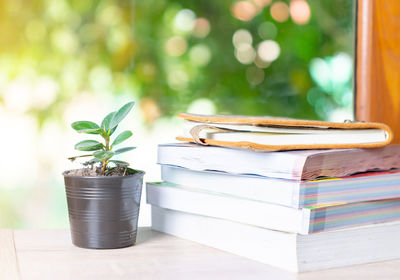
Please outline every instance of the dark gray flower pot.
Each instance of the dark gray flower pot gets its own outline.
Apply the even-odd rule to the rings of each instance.
[[[73,176],[63,173],[65,183],[69,215],[72,243],[77,246],[82,248],[105,249],[128,247],[134,245],[136,241],[138,217],[139,215],[140,203],[144,172],[139,170],[137,174],[126,176],[99,176],[95,177],[83,176]]]

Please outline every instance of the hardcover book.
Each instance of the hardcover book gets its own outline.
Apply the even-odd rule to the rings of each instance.
[[[391,130],[387,125],[381,123],[365,122],[352,122],[350,121],[341,123],[283,118],[250,116],[228,115],[203,115],[182,113],[177,115],[187,121],[183,134],[176,140],[189,141],[204,145],[213,145],[227,147],[233,147],[254,150],[283,150],[306,149],[347,148],[373,148],[385,146],[390,143],[393,137]]]

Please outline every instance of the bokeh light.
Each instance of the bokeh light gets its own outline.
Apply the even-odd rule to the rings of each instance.
[[[157,103],[153,98],[149,97],[146,97],[141,100],[140,105],[141,111],[143,115],[144,119],[146,123],[152,123],[160,117],[161,115],[160,109]]]
[[[240,20],[245,21],[249,21],[254,18],[257,12],[256,6],[252,3],[247,1],[240,1],[238,2],[234,2],[232,6],[232,13],[234,17]]]
[[[72,59],[65,63],[61,73],[60,78],[61,86],[67,90],[67,92],[71,94],[77,91],[79,87],[83,84],[86,77],[87,69],[85,62],[81,60],[77,59]]]
[[[175,17],[174,24],[175,28],[181,31],[187,32],[192,30],[194,28],[195,24],[196,16],[194,12],[192,10],[188,9],[183,9],[177,13]]]
[[[328,62],[321,58],[314,58],[310,63],[310,72],[311,76],[316,83],[326,92],[331,92],[332,88],[330,81],[331,79],[330,75],[331,75],[330,67],[328,63]]]
[[[343,53],[339,53],[334,56],[330,57],[323,58],[315,58],[311,60],[310,65],[310,72],[311,76],[316,83],[327,93],[334,93],[335,86],[336,84],[336,88],[340,88],[340,86],[346,84],[350,81],[352,74],[352,60],[348,54]]]
[[[248,30],[244,29],[240,29],[236,31],[235,32],[233,36],[232,41],[232,42],[235,47],[236,48],[240,48],[241,45],[251,45],[253,40],[251,33]]]
[[[172,89],[180,91],[186,89],[187,86],[189,81],[189,78],[187,74],[184,70],[178,69],[176,69],[168,73],[168,79],[167,79],[169,87]]]
[[[167,40],[166,44],[165,45],[165,50],[168,55],[173,56],[179,56],[183,55],[186,51],[188,46],[187,45],[186,39],[180,36],[174,36]]]
[[[122,18],[123,12],[119,6],[112,4],[105,5],[102,5],[96,15],[97,16],[97,20],[101,25],[110,27],[111,26],[115,26],[119,24],[122,21],[123,17]],[[65,7],[61,8],[61,4],[58,13],[62,13],[61,9],[67,10],[69,9]],[[66,3],[63,1],[55,1],[58,2],[62,2]]]
[[[203,66],[207,65],[210,61],[211,57],[211,52],[208,46],[204,44],[200,44],[193,46],[190,51],[189,54],[190,59],[194,65],[199,66]]]
[[[52,41],[54,48],[62,52],[67,54],[71,54],[75,53],[78,49],[79,48],[79,44],[78,39],[76,35],[71,29],[67,28],[61,28],[54,31],[53,30],[52,37]]]
[[[197,18],[195,21],[194,25],[193,34],[195,37],[202,38],[206,37],[209,33],[211,28],[209,21],[205,18]]]
[[[241,44],[240,47],[235,49],[235,56],[238,61],[243,64],[249,64],[253,63],[254,59],[255,59],[256,53],[253,47],[249,44]]]
[[[272,40],[265,40],[258,45],[258,48],[257,53],[260,59],[266,62],[271,62],[275,60],[279,57],[280,53],[280,48],[278,43]]]
[[[261,84],[264,79],[265,73],[264,75],[264,71],[259,68],[252,66],[250,66],[246,71],[246,77],[249,83],[254,86]]]
[[[345,83],[349,81],[351,79],[353,71],[353,60],[348,54],[341,52],[336,55],[333,58],[331,64],[332,62],[332,75],[333,83],[337,84],[340,83]]]
[[[272,1],[273,0],[253,0],[253,2],[257,7],[257,8],[261,9],[269,5]]]
[[[215,104],[210,99],[206,98],[199,98],[201,99],[194,100],[188,107],[187,112],[195,114],[208,114],[213,115],[211,114],[216,114],[217,110]]]
[[[273,39],[277,36],[278,30],[276,26],[276,25],[271,22],[264,22],[260,24],[257,30],[260,37],[261,38],[265,40],[272,39]]]
[[[2,137],[1,142],[2,147],[9,147],[2,149],[2,157],[7,160],[0,161],[0,168],[3,172],[0,172],[0,180],[2,188],[13,188],[17,185],[27,184],[28,186],[37,179],[37,172],[39,168],[37,158],[38,154],[36,149],[32,149],[31,141],[36,138],[38,129],[38,123],[34,118],[25,114],[20,114],[12,108],[5,108],[5,110],[0,110],[0,124],[3,130],[11,133],[12,137]],[[24,174],[21,174],[21,169],[24,169]],[[26,178],[30,180],[27,182]]]
[[[268,62],[261,59],[257,53],[256,56],[254,60],[254,64],[259,68],[263,69],[269,67],[271,63],[272,62]]]
[[[252,43],[253,39],[251,34],[248,30],[244,29],[240,29],[236,31],[235,32],[232,38],[232,42],[235,48],[235,49],[234,53],[236,58],[240,63],[245,64],[250,64],[254,61],[256,54],[256,53],[253,47],[252,48]]]
[[[148,61],[140,63],[137,66],[137,72],[142,81],[148,83],[152,82],[155,78],[157,74],[157,69],[155,65],[151,62]]]
[[[37,79],[36,85],[30,97],[31,101],[31,104],[33,108],[41,110],[45,109],[51,105],[55,100],[59,91],[59,85],[50,77],[49,77],[44,76]]]
[[[47,15],[48,17],[56,22],[61,22],[67,20],[71,13],[71,10],[69,6],[67,1],[60,0],[62,1],[52,1],[48,2],[46,13],[46,17]],[[14,7],[18,9],[18,8],[18,4]],[[16,1],[11,1],[14,2],[18,2]],[[20,7],[19,7],[20,10],[22,8]]]
[[[314,87],[310,89],[309,90],[307,93],[307,97],[306,97],[309,104],[310,104],[313,106],[315,106],[316,105],[318,100],[322,98],[324,98],[324,93],[321,89],[317,87]]]
[[[33,79],[26,75],[20,75],[11,81],[6,87],[3,93],[4,104],[6,108],[17,113],[21,113],[25,112],[29,110],[31,105],[30,102],[30,98],[33,86]]]
[[[284,2],[280,1],[277,1],[272,4],[270,9],[271,17],[275,20],[279,22],[286,22],[289,16],[289,9],[288,5]]]
[[[306,0],[292,0],[290,3],[290,15],[293,21],[298,24],[301,25],[308,23],[310,19],[311,15],[311,10],[309,5]]]
[[[117,52],[124,48],[125,47],[130,43],[131,39],[130,37],[131,31],[128,25],[124,24],[123,25],[119,25],[111,29],[109,35],[107,42],[107,47],[109,48],[110,52]]]
[[[112,74],[110,69],[104,65],[97,65],[90,70],[89,77],[90,84],[92,89],[97,92],[106,92],[110,91],[113,87],[113,79]]]

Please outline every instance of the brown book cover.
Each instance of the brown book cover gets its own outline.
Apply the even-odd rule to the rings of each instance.
[[[391,129],[386,125],[382,123],[368,122],[356,122],[346,121],[341,123],[310,120],[304,120],[284,118],[231,115],[203,115],[183,113],[177,116],[190,123],[190,131],[186,135],[177,137],[177,140],[197,143],[203,145],[212,145],[226,147],[230,147],[253,150],[277,151],[282,150],[313,149],[332,149],[355,148],[374,148],[386,146],[390,143],[393,137]],[[314,136],[310,135],[311,130],[317,133],[313,140],[308,143],[303,141],[296,142],[296,138],[290,144],[284,143],[288,135],[304,135],[308,134],[309,138]],[[223,140],[210,137],[200,137],[200,133],[206,130],[214,132],[224,136]],[[342,133],[354,133],[353,138],[358,137],[356,141],[352,140],[348,142],[342,141],[346,135]],[[368,139],[368,132],[372,132],[380,133],[381,137],[374,140]],[[268,139],[262,140],[266,135],[269,137],[274,134],[275,143],[268,143]],[[267,128],[272,129],[276,133],[266,133],[262,132]],[[325,142],[318,143],[318,137],[325,136]],[[237,140],[237,135],[241,135],[243,139],[247,138],[251,140]],[[256,139],[262,139],[261,142],[252,140],[253,136],[257,136]],[[278,131],[284,131],[283,135]],[[365,135],[359,133],[367,132]],[[280,138],[276,138],[277,134]],[[289,132],[296,131],[296,133]]]

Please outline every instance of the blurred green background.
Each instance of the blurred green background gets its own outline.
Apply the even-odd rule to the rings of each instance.
[[[147,171],[147,180],[157,180],[160,175],[156,163],[156,143],[172,141],[179,131],[175,115],[180,112],[286,116],[290,117],[341,121],[352,118],[353,95],[352,90],[354,40],[353,35],[353,1],[343,0],[326,1],[314,0],[277,1],[273,0],[220,1],[170,0],[123,1],[37,0],[6,0],[0,2],[0,114],[2,158],[0,162],[0,227],[26,228],[33,227],[51,228],[68,226],[65,198],[61,171],[75,167],[64,158],[75,154],[72,144],[82,139],[69,128],[70,122],[82,119],[96,121],[128,100],[136,100],[136,105],[125,127],[134,131],[134,143],[139,149],[126,158],[135,167]],[[149,223],[148,209],[142,204],[141,225]]]

